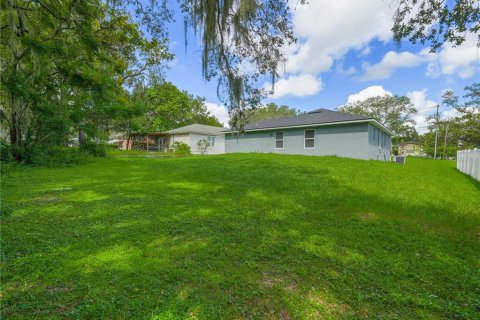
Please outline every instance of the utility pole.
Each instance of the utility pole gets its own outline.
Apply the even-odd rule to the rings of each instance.
[[[435,138],[434,155],[434,160],[436,160],[437,154],[437,149],[438,131],[439,113],[439,105],[437,105],[436,108],[436,114],[435,131]]]
[[[446,147],[447,143],[447,138],[449,125],[448,122],[446,124],[444,140],[443,157],[443,159],[446,159],[447,157]]]

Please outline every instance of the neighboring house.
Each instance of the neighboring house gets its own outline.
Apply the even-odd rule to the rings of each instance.
[[[223,132],[226,128],[197,124],[190,125],[167,131],[165,133],[169,135],[169,144],[172,145],[176,142],[182,142],[189,145],[193,154],[197,154],[201,153],[197,144],[199,140],[208,140],[207,154],[220,154],[225,153],[225,138]]]
[[[121,137],[118,141],[119,149],[126,150],[136,149],[137,150],[160,151],[166,152],[166,151],[170,150],[175,142],[182,142],[189,145],[193,154],[198,154],[201,152],[198,148],[197,142],[204,139],[208,142],[207,154],[219,154],[225,152],[225,144],[223,132],[226,128],[197,124],[190,125],[163,132],[137,133],[133,133],[128,137]]]
[[[403,142],[405,143],[400,143],[398,146],[398,155],[404,156],[408,156],[425,157],[426,153],[423,151],[423,147],[419,144],[415,142]]]
[[[268,120],[245,126],[243,133],[225,131],[225,153],[244,152],[295,154],[324,156],[328,155],[351,158],[390,161],[392,132],[372,118],[324,109],[319,109],[307,113],[285,118]]]

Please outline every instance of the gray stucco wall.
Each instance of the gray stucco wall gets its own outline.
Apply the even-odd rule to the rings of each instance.
[[[368,136],[369,154],[369,158],[375,160],[390,161],[391,151],[391,137],[387,134],[379,129],[369,124],[368,127]]]
[[[259,152],[264,153],[298,154],[307,155],[331,155],[343,157],[362,159],[377,159],[369,142],[369,124],[365,123],[355,124],[326,126],[292,129],[248,132],[243,134],[237,135],[230,133],[225,134],[225,153],[231,153]],[[304,148],[304,133],[305,129],[315,129],[315,148],[311,149]],[[275,131],[284,131],[284,145],[283,149],[275,149]]]

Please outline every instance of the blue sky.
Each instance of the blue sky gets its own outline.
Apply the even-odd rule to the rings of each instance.
[[[461,95],[464,86],[480,81],[480,49],[476,46],[475,35],[467,36],[467,40],[461,47],[453,48],[447,44],[436,53],[430,53],[427,47],[403,42],[400,47],[393,43],[391,30],[392,20],[392,9],[389,1],[379,0],[364,0],[360,1],[348,0],[315,0],[304,6],[297,7],[293,14],[293,26],[299,43],[284,50],[288,59],[285,70],[276,84],[275,94],[264,101],[284,104],[306,111],[321,107],[332,109],[349,102],[383,94],[408,95],[419,111],[415,117],[419,132],[425,131],[425,118],[435,111],[434,105],[441,102],[442,92],[447,89],[455,89]],[[188,47],[184,45],[185,38],[182,14],[178,10],[175,14],[176,22],[169,24],[170,40],[170,50],[176,55],[167,73],[167,79],[180,88],[196,95],[204,96],[207,100],[210,111],[225,123],[228,117],[226,108],[221,105],[216,95],[216,81],[206,83],[202,77],[200,60],[201,52],[201,43],[191,30],[188,31]],[[441,105],[440,109],[445,117],[454,116],[455,112]],[[270,84],[260,82],[260,86],[267,86]]]

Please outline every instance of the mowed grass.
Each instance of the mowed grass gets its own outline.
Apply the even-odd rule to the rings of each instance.
[[[6,319],[62,318],[109,319],[414,319],[478,319],[480,315],[480,183],[456,171],[454,162],[410,159],[405,166],[388,163],[321,157],[250,154],[235,154],[174,159],[110,158],[75,167],[27,169],[11,172],[2,179],[2,199],[7,212],[2,218],[2,317]]]

